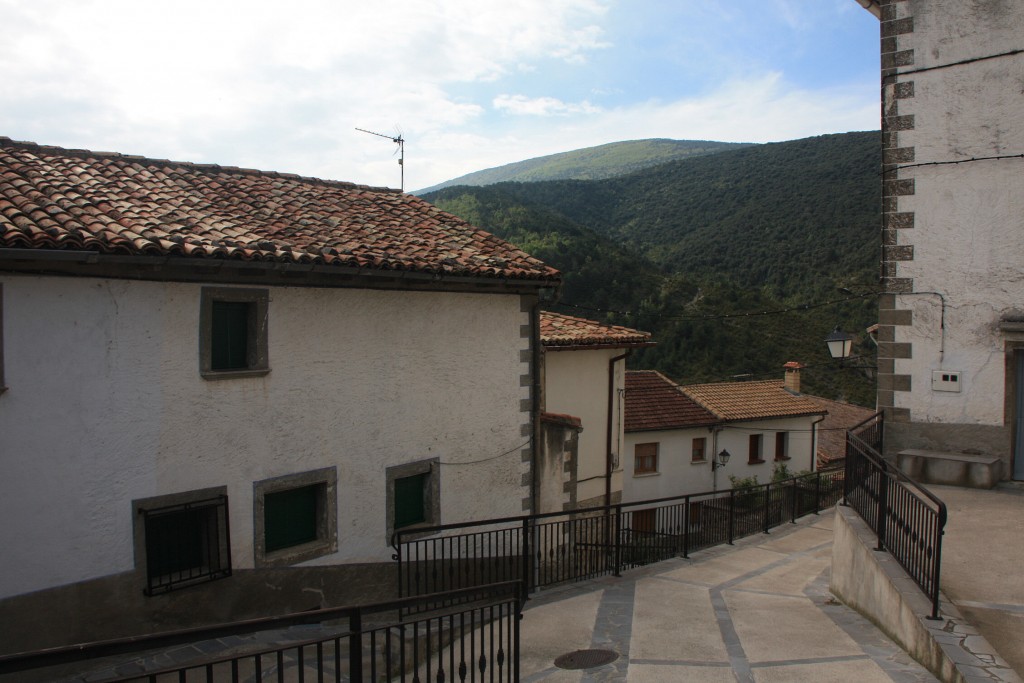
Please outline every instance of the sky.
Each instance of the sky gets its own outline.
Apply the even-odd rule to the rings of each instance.
[[[0,136],[47,145],[261,169],[377,186],[399,187],[401,180],[396,143],[355,129],[361,128],[405,140],[405,190],[416,190],[471,172],[544,155],[624,140],[662,138],[740,142],[769,142],[879,127],[879,20],[852,0],[293,0],[0,0]]]

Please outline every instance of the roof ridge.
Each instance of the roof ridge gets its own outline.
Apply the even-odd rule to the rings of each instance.
[[[14,140],[6,136],[0,136],[0,148],[17,148],[38,153],[85,158],[116,159],[159,166],[221,172],[246,176],[259,176],[292,180],[332,187],[363,190],[383,193],[406,194],[402,190],[393,188],[360,184],[345,181],[326,179],[298,174],[208,163],[180,161],[114,152],[92,150],[81,148],[66,148],[58,146],[42,145],[35,142]]]

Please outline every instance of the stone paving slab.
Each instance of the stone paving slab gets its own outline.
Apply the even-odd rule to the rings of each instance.
[[[814,681],[926,683],[937,680],[859,614],[836,601],[828,591],[828,554],[831,544],[832,515],[827,514],[773,530],[772,534],[749,537],[731,546],[721,546],[696,553],[689,559],[677,558],[627,572],[620,578],[606,577],[584,588],[577,586],[545,591],[529,602],[521,625],[524,641],[557,644],[568,613],[594,629],[590,646],[612,649],[620,655],[614,663],[579,673],[557,670],[551,660],[524,667],[522,680],[529,682],[548,681],[647,683],[657,681],[757,682]],[[596,611],[573,611],[567,601],[588,594],[599,603]]]

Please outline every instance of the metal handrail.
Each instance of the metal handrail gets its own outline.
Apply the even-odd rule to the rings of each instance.
[[[294,626],[403,610],[415,606],[459,603],[464,606],[470,601],[481,602],[491,600],[515,599],[520,606],[523,602],[522,581],[506,581],[431,594],[401,598],[387,601],[317,609],[270,617],[264,617],[138,636],[104,640],[16,653],[0,655],[0,675],[96,659],[103,657],[137,653],[144,650],[167,647]],[[297,639],[288,646],[294,647],[311,643],[316,641]],[[336,636],[343,637],[352,634],[352,629],[342,628]],[[192,663],[188,666],[207,664],[205,660]],[[217,658],[208,661],[222,661]]]

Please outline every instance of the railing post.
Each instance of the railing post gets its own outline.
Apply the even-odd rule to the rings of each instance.
[[[771,482],[765,484],[764,491],[763,533],[768,534],[770,529],[770,523],[771,501],[770,492]]]
[[[729,490],[729,503],[728,526],[728,539],[727,544],[732,545],[733,544],[734,524],[734,514],[735,488]]]
[[[621,505],[617,505],[616,510],[614,536],[614,570],[613,575],[617,577],[621,576],[621,561],[622,509]]]
[[[821,473],[817,471],[815,479],[816,486],[815,495],[815,507],[814,514],[817,515],[820,513],[821,507]]]
[[[688,494],[684,499],[684,518],[683,541],[683,557],[688,558],[689,542],[690,514],[690,497]]]
[[[362,645],[361,640],[362,636],[361,613],[357,607],[350,616],[349,621],[349,628],[350,632],[349,641],[349,680],[354,681],[363,681],[362,662]]]
[[[877,518],[877,526],[876,530],[877,540],[877,545],[876,550],[880,551],[884,550],[886,522],[886,518],[888,514],[888,475],[882,470],[878,470],[879,480]]]
[[[791,490],[791,523],[796,525],[796,521],[799,511],[799,492],[798,479],[794,478],[791,481],[790,492]]]
[[[848,499],[851,487],[852,478],[853,462],[850,445],[850,433],[848,430],[845,435],[844,467],[843,490],[843,495],[842,506],[849,506]]]
[[[942,539],[944,534],[944,528],[946,521],[946,511],[943,505],[936,511],[935,536],[935,551],[933,555],[933,572],[931,597],[932,601],[932,613],[930,619],[935,620],[940,620],[939,609],[940,579]]]
[[[522,580],[524,595],[524,599],[529,595],[532,590],[532,569],[533,565],[530,538],[531,538],[529,518],[525,518],[522,522],[521,533],[521,544]]]

